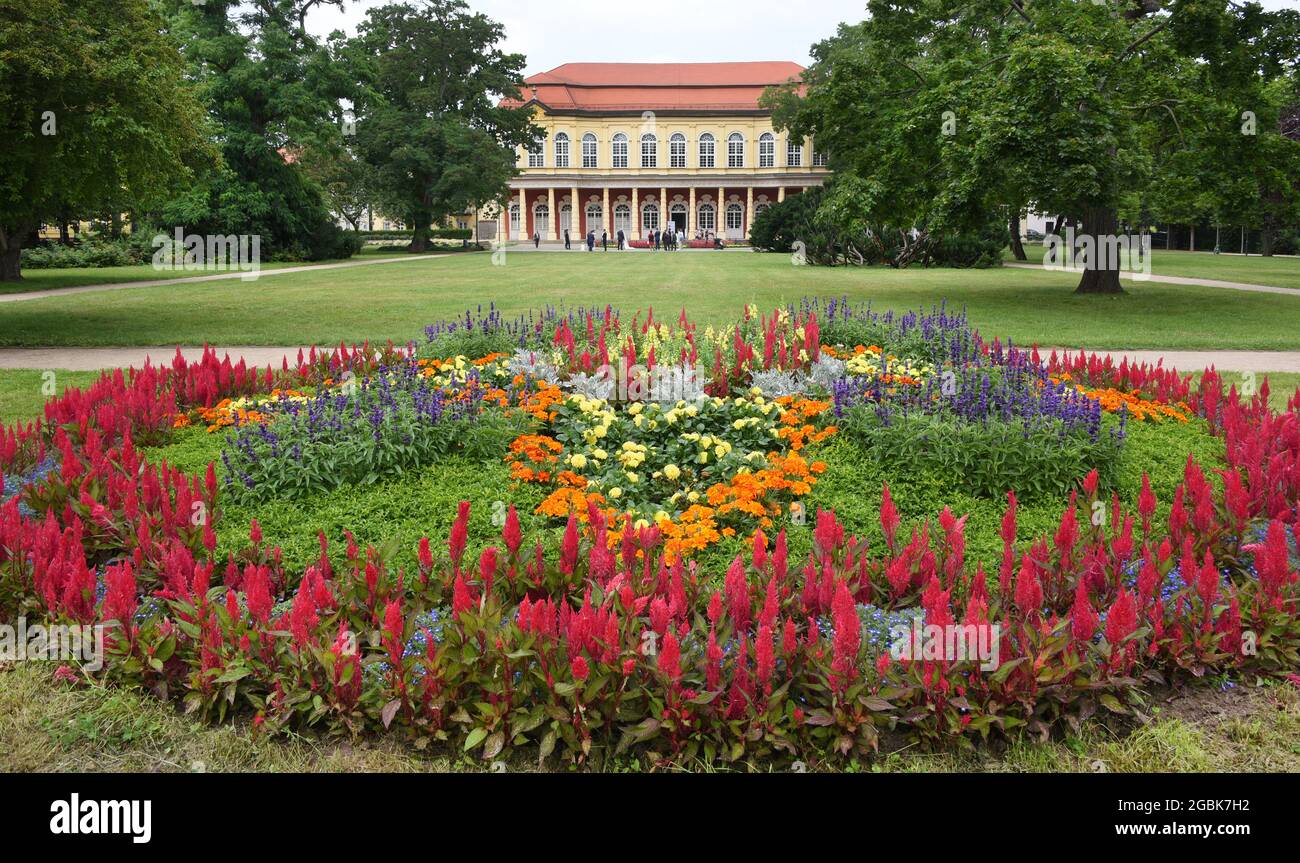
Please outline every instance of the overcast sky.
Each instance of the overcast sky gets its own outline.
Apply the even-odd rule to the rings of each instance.
[[[807,66],[812,44],[834,34],[839,22],[863,20],[867,0],[740,0],[733,2],[703,0],[468,0],[470,7],[505,25],[505,49],[527,56],[526,74],[532,74],[574,61],[669,62],[763,60],[791,60]],[[389,0],[349,0],[344,11],[328,9],[314,11],[309,19],[309,29],[322,36],[337,28],[352,34],[370,6],[381,5]],[[1300,7],[1300,0],[1262,0],[1266,8]]]
[[[808,65],[811,44],[832,35],[841,21],[859,21],[865,17],[866,0],[742,0],[730,3],[707,0],[517,0],[467,0],[471,8],[505,25],[505,50],[525,54],[529,75],[572,61],[663,62],[765,60],[789,60]],[[343,13],[333,9],[314,11],[308,19],[309,29],[321,36],[340,28],[352,35],[368,7],[382,5],[388,0],[349,0]]]

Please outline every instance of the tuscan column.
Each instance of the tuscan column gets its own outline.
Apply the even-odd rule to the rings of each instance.
[[[745,235],[748,238],[752,227],[754,216],[754,191],[751,185],[747,189]]]
[[[784,201],[785,197],[785,188],[785,186],[778,187],[778,203]]]
[[[516,238],[518,240],[523,240],[528,238],[527,228],[528,222],[526,203],[526,190],[522,188],[519,191],[519,201],[520,217]]]
[[[583,230],[584,205],[579,199],[579,190],[577,186],[573,186],[570,191],[571,205],[571,221],[570,232],[571,240],[586,236]]]
[[[689,202],[688,205],[687,226],[688,236],[693,236],[693,231],[696,225],[697,220],[695,190],[692,185],[688,191]]]
[[[610,208],[609,188],[604,186],[603,191],[602,227],[607,233],[611,233],[612,219]]]
[[[725,191],[725,187],[719,186],[718,191],[717,202],[715,208],[715,220],[714,233],[716,237],[725,237],[726,233],[726,221],[725,212],[726,208]]]
[[[550,239],[558,240],[560,238],[559,231],[559,213],[556,204],[555,188],[548,188],[548,209],[550,221],[549,229]]]
[[[659,227],[661,231],[666,228],[669,219],[668,206],[667,191],[666,187],[661,187],[659,191],[659,202],[660,216]]]
[[[641,240],[641,224],[639,214],[639,189],[634,186],[631,190],[631,207],[632,213],[629,228],[630,239]]]

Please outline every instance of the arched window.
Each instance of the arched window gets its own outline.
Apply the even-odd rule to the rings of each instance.
[[[757,216],[769,208],[772,205],[768,202],[760,202],[755,204],[755,216],[757,219]]]
[[[670,168],[686,168],[686,138],[684,134],[680,133],[674,133],[670,138]]]
[[[759,139],[759,168],[770,168],[775,167],[775,137],[770,133],[763,133]]]
[[[586,227],[588,231],[595,230],[601,227],[603,223],[603,215],[602,204],[595,202],[587,204],[586,211]]]
[[[728,168],[739,168],[744,167],[744,161],[745,141],[743,135],[738,132],[734,132],[728,136]]]
[[[715,140],[713,135],[707,132],[700,135],[699,140],[699,168],[715,168]]]
[[[555,167],[560,168],[569,168],[570,146],[570,141],[569,137],[566,133],[560,132],[555,137],[554,141],[555,163]]]
[[[534,208],[534,231],[544,238],[549,235],[549,220],[550,212],[548,204],[544,202],[538,202]]]
[[[612,168],[628,168],[628,137],[622,133],[616,133],[612,140]]]
[[[523,239],[523,230],[520,217],[521,213],[518,202],[513,202],[509,208],[509,223],[507,227],[507,238],[512,235],[516,239]],[[387,221],[384,228],[387,229]]]
[[[796,138],[792,137],[788,139],[787,150],[787,167],[802,167],[803,146],[801,141]]]
[[[541,137],[533,142],[528,151],[528,168],[539,168],[544,167],[544,141]]]
[[[623,231],[625,238],[629,236],[631,229],[631,206],[625,203],[620,203],[615,206],[613,211],[614,217],[614,229],[616,236],[618,231]]]
[[[572,220],[572,209],[571,205],[566,203],[560,206],[560,227],[561,231],[570,231],[573,229]]]
[[[727,205],[725,213],[726,221],[726,228],[729,236],[735,236],[743,231],[743,208],[741,204],[733,202]]]
[[[597,168],[597,139],[595,135],[589,132],[583,135],[581,144],[582,148],[582,168]]]
[[[640,166],[643,168],[657,168],[657,137],[652,133],[644,133],[641,138],[641,159]]]
[[[660,226],[660,213],[659,206],[653,202],[648,202],[642,205],[642,226],[644,230],[658,230]]]
[[[705,202],[698,205],[698,216],[697,223],[700,230],[705,231],[714,231],[716,227],[715,210],[713,203]]]

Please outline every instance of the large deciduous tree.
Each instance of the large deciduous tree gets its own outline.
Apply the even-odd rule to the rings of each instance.
[[[184,66],[175,45],[161,32],[162,21],[146,0],[52,0],[38,5],[21,0],[0,0],[0,282],[21,279],[21,245],[40,225],[73,214],[90,214],[156,202],[189,176],[191,169],[209,157],[202,132],[202,111],[184,77]]]
[[[321,189],[300,164],[304,154],[336,150],[341,144],[340,101],[351,95],[352,83],[345,70],[333,63],[327,47],[305,28],[310,12],[321,6],[343,7],[343,0],[202,0],[157,0],[167,11],[170,30],[178,41],[204,103],[217,128],[216,138],[222,157],[220,168],[207,173],[159,213],[159,221],[201,234],[257,234],[265,255],[314,259],[344,257],[355,251],[355,241],[338,228]]]
[[[1249,209],[1242,198],[1258,198],[1291,163],[1291,141],[1283,141],[1265,91],[1296,60],[1295,15],[1228,0],[869,0],[867,21],[841,27],[836,36],[816,46],[803,83],[767,94],[779,126],[816,137],[818,150],[830,151],[837,181],[824,206],[860,214],[862,222],[918,227],[935,232],[964,230],[989,214],[1030,205],[1081,224],[1081,234],[1097,238],[1118,234],[1120,212],[1181,211],[1189,216]],[[1118,260],[1094,254],[1078,285],[1078,292],[1120,292]],[[1251,136],[1241,133],[1246,110],[1273,119],[1259,122]],[[1231,159],[1220,152],[1231,141]]]
[[[501,96],[517,97],[522,81],[524,56],[500,51],[503,27],[485,16],[472,13],[460,0],[425,0],[419,4],[397,3],[369,10],[356,38],[336,48],[360,84],[355,100],[357,148],[371,167],[377,207],[402,219],[413,229],[412,252],[426,249],[432,223],[503,196],[516,172],[516,148],[534,140],[537,131],[527,110],[501,105]]]

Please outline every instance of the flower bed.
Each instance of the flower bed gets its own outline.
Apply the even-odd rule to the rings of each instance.
[[[441,741],[491,760],[512,749],[579,765],[637,751],[653,762],[827,763],[871,753],[887,731],[933,744],[1076,724],[1099,711],[1143,717],[1150,686],[1214,674],[1288,674],[1300,663],[1295,546],[1300,537],[1300,399],[1276,414],[1263,393],[1245,401],[1208,371],[1196,385],[1169,370],[1028,352],[985,340],[946,309],[894,317],[835,301],[807,301],[766,314],[751,307],[723,328],[608,309],[545,310],[509,320],[494,310],[430,326],[423,347],[342,347],[259,372],[206,353],[201,361],[115,374],[48,402],[44,421],[0,433],[0,613],[106,626],[109,657],[101,677],[148,686],[206,718],[247,717],[260,728],[401,734],[420,746]],[[226,511],[340,489],[382,488],[457,457],[504,473],[499,500],[462,501],[447,535],[404,547],[330,531],[304,566],[287,566],[277,537],[226,523]],[[962,492],[999,514],[993,526],[950,511],[899,512],[914,483],[956,490],[969,470],[944,459],[969,447],[982,454],[979,481]],[[1139,432],[1144,442],[1217,437],[1216,464],[1177,454],[1174,469],[1124,485],[1134,469],[1126,452]],[[193,475],[162,460],[159,447],[210,438],[224,453]],[[987,640],[966,656],[897,633],[916,623]],[[891,487],[864,489],[841,460],[902,467]],[[849,485],[837,511],[809,507],[827,482]],[[970,554],[973,535],[993,531],[995,554]]]

